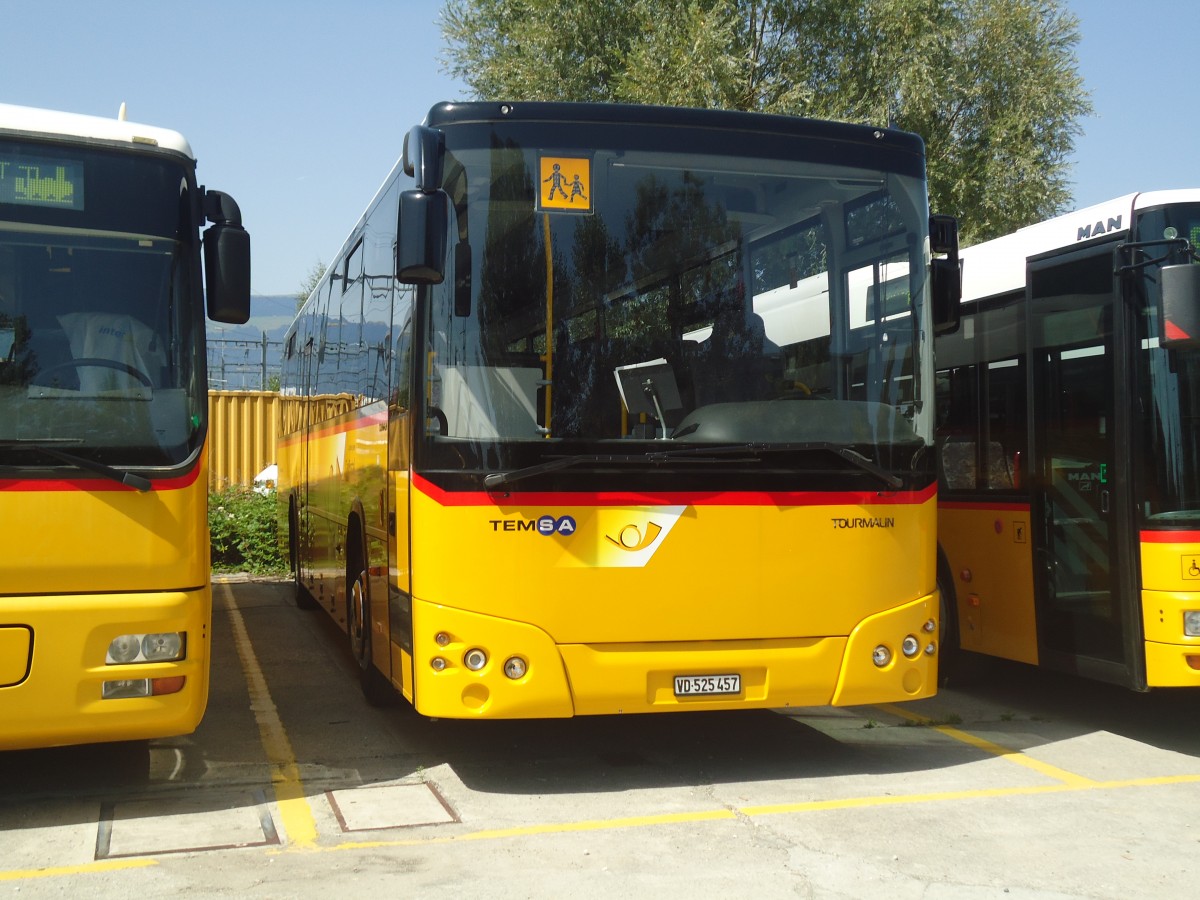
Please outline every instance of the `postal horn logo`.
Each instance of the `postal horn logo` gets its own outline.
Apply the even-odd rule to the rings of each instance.
[[[616,536],[605,534],[605,540],[622,550],[629,552],[637,552],[645,549],[654,543],[662,532],[662,527],[652,521],[645,524],[644,528],[640,528],[635,524],[627,524],[618,531]]]

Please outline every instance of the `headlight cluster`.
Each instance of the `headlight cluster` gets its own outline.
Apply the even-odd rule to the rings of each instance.
[[[149,662],[174,661],[185,657],[185,633],[153,633],[151,634],[128,634],[117,637],[110,644],[105,659],[106,665],[119,665]]]
[[[926,656],[933,656],[936,652],[936,643],[931,637],[937,628],[936,620],[928,619],[922,627],[923,634],[930,637],[923,638],[910,634],[904,637],[900,643],[900,651],[906,659],[916,659],[923,651]],[[872,660],[876,667],[884,668],[891,664],[895,655],[892,647],[885,643],[880,643],[872,650]],[[922,640],[927,640],[924,646],[922,652]]]
[[[144,663],[178,661],[186,657],[186,633],[168,633],[125,634],[113,639],[108,646],[105,660],[106,666],[118,666]],[[103,699],[117,699],[156,696],[176,693],[182,690],[186,680],[185,676],[176,675],[156,678],[116,679],[103,681],[101,695]]]
[[[471,672],[481,672],[489,665],[490,657],[486,649],[476,646],[468,648],[461,656],[461,665]],[[528,664],[524,658],[514,654],[503,662],[502,670],[506,677],[513,681],[523,679],[528,671]],[[436,672],[443,672],[452,665],[449,659],[450,653],[433,657],[430,662],[431,668]],[[459,643],[446,632],[440,632],[433,638],[438,647],[444,651]]]

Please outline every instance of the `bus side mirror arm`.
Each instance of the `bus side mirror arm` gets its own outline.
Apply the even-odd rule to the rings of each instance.
[[[1158,337],[1161,346],[1167,349],[1184,349],[1200,347],[1200,264],[1200,257],[1187,239],[1179,237],[1139,242],[1123,242],[1114,249],[1115,263],[1114,275],[1121,276],[1140,271],[1152,265],[1161,265],[1159,272],[1161,298],[1158,313]],[[1184,263],[1167,264],[1170,259],[1178,259],[1182,256]],[[1153,256],[1146,249],[1161,250],[1161,255]]]
[[[930,290],[934,335],[943,335],[956,332],[960,324],[961,308],[961,270],[959,256],[958,223],[955,217],[944,215],[930,215],[929,229],[931,254],[935,254],[930,263]]]

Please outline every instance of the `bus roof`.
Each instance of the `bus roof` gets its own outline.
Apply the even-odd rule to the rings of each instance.
[[[1034,224],[1007,235],[962,250],[962,300],[966,302],[1023,290],[1026,282],[1026,262],[1028,258],[1098,238],[1127,231],[1133,225],[1133,215],[1138,211],[1171,203],[1200,202],[1200,188],[1129,194]]]
[[[121,120],[0,103],[0,135],[16,133],[90,141],[98,141],[133,144],[142,147],[158,147],[178,152],[194,160],[190,145],[182,135],[173,130]]]

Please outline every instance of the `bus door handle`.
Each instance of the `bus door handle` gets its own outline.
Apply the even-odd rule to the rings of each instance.
[[[1100,510],[1101,514],[1107,516],[1110,510],[1110,494],[1108,490],[1102,490],[1100,493]]]

